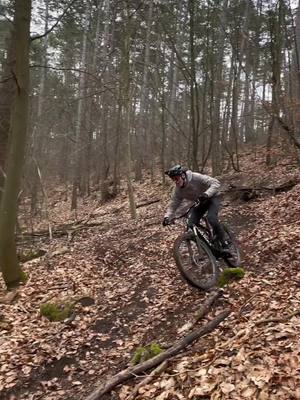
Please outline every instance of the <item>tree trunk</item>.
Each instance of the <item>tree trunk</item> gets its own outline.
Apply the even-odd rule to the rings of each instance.
[[[131,128],[130,124],[131,106],[131,95],[130,72],[130,50],[131,42],[132,26],[131,28],[132,20],[132,16],[130,16],[130,7],[127,2],[126,7],[127,8],[125,17],[126,23],[124,38],[123,48],[121,73],[123,85],[123,90],[122,97],[123,105],[122,110],[123,108],[124,133],[126,138],[127,172],[127,186],[130,209],[131,216],[134,220],[137,218],[136,207],[133,188],[132,183],[132,151]]]
[[[0,201],[1,199],[4,185],[5,177],[5,165],[8,145],[11,114],[12,107],[15,94],[15,87],[11,71],[15,69],[15,31],[13,27],[12,27],[8,36],[7,41],[7,55],[2,67],[3,72],[1,76],[0,91]]]
[[[143,142],[145,146],[147,143],[146,137],[148,120],[147,119],[147,113],[148,85],[149,64],[150,60],[150,44],[151,30],[153,10],[153,0],[149,0],[149,6],[147,20],[147,27],[145,45],[145,47],[143,77],[140,95],[140,108],[138,121],[137,144],[135,172],[135,179],[139,182],[142,178],[143,156],[143,151],[140,150],[143,148]],[[150,149],[146,149],[146,151]]]
[[[39,89],[37,111],[37,121],[35,126],[34,126],[32,138],[32,153],[31,155],[32,159],[30,163],[31,167],[31,174],[32,178],[31,185],[31,211],[34,215],[37,209],[39,178],[37,167],[37,165],[40,169],[40,163],[43,159],[44,161],[43,148],[45,138],[44,121],[44,117],[43,113],[44,109],[44,104],[45,86],[47,70],[48,58],[47,60],[48,38],[47,33],[43,40],[43,44],[42,65],[46,67],[41,69],[40,87]],[[45,23],[44,32],[48,32],[49,6],[49,0],[45,0]]]
[[[100,125],[102,129],[100,133],[101,149],[100,172],[100,184],[101,200],[104,201],[108,200],[109,194],[107,180],[107,176],[109,167],[108,144],[109,114],[109,95],[106,91],[101,98],[102,102],[102,114],[101,118],[102,122]],[[108,57],[109,33],[109,24],[110,2],[109,0],[105,0],[104,5],[104,23],[103,46],[103,50],[101,56],[104,62],[103,83],[106,84],[109,79],[110,70],[111,68],[110,61]]]
[[[295,26],[294,47],[292,65],[292,79],[293,85],[291,86],[292,96],[294,102],[299,102],[300,96],[300,1],[299,1],[296,15]],[[296,108],[295,106],[293,114],[293,122],[294,126],[299,133],[300,130],[300,114],[297,106]]]
[[[195,4],[194,0],[189,0],[188,2],[189,18],[190,16],[189,25],[189,36],[190,58],[190,105],[191,126],[192,132],[192,167],[194,170],[198,170],[198,145],[199,123],[200,115],[199,115],[198,92],[198,87],[196,77],[196,64],[195,37]]]
[[[217,175],[221,173],[223,165],[222,164],[222,150],[221,143],[222,139],[221,128],[221,118],[220,114],[221,110],[221,104],[222,88],[221,84],[223,80],[223,71],[224,57],[225,45],[223,35],[223,30],[219,29],[216,36],[217,49],[215,58],[213,58],[215,65],[211,65],[211,70],[215,72],[215,78],[212,82],[212,100],[211,104],[213,108],[211,115],[212,136],[213,140],[212,149],[212,171],[213,175]],[[228,4],[228,0],[223,1],[222,8],[217,19],[217,23],[221,22],[222,26],[226,26],[226,20]],[[214,47],[213,44],[209,47]]]
[[[15,10],[16,60],[15,77],[17,88],[15,103],[12,113],[10,133],[11,139],[9,152],[7,162],[7,178],[5,183],[0,212],[0,264],[4,280],[8,287],[12,286],[17,283],[22,279],[22,275],[20,265],[17,256],[15,238],[15,230],[17,215],[18,194],[20,189],[26,144],[27,128],[28,122],[29,80],[29,54],[30,32],[31,6],[31,0],[16,1]]]
[[[73,180],[72,195],[71,208],[72,210],[77,208],[77,199],[78,191],[80,188],[82,180],[82,176],[85,172],[81,170],[82,164],[82,158],[83,150],[82,152],[83,140],[83,120],[84,110],[85,104],[84,97],[86,82],[86,76],[84,73],[80,73],[79,81],[78,100],[77,116],[76,127],[76,152],[74,170]],[[85,17],[83,36],[81,56],[81,60],[80,64],[83,71],[86,67],[87,45],[87,38],[89,22],[90,12],[90,1],[86,0]]]
[[[88,195],[90,195],[90,179],[92,158],[92,154],[93,134],[95,124],[94,120],[92,123],[92,109],[94,101],[94,96],[90,93],[94,91],[94,85],[90,84],[87,88],[87,94],[85,123],[87,143],[85,147],[84,156],[86,172],[86,190]],[[99,1],[98,3],[97,18],[96,27],[94,35],[94,39],[92,43],[93,48],[90,49],[91,55],[91,66],[87,63],[88,74],[96,75],[97,71],[97,60],[99,48],[100,38],[100,26],[102,17],[101,12],[101,5]],[[100,106],[97,104],[98,108]],[[98,99],[98,96],[95,97]]]
[[[270,27],[270,40],[272,63],[272,107],[270,115],[270,120],[268,130],[266,162],[267,165],[270,166],[274,160],[272,160],[271,154],[274,137],[274,126],[276,126],[276,117],[279,117],[280,111],[281,80],[282,51],[282,44],[283,36],[282,38],[283,18],[283,0],[279,0],[278,5],[278,13],[276,16],[276,10],[271,18]]]

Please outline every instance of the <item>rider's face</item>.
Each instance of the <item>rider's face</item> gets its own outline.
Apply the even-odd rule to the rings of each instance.
[[[172,180],[175,182],[176,186],[181,187],[183,187],[185,183],[185,181],[182,175],[178,175],[180,176],[176,176],[172,177]]]

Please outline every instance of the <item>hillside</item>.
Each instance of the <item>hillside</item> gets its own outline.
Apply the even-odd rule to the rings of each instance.
[[[139,205],[155,199],[159,201],[138,208],[139,220],[133,221],[129,217],[126,193],[101,206],[96,197],[83,200],[76,217],[83,222],[92,224],[67,235],[55,236],[55,226],[74,222],[74,215],[68,211],[69,202],[63,201],[59,189],[50,196],[49,217],[55,238],[36,237],[31,245],[46,251],[45,255],[24,264],[24,269],[29,275],[29,281],[19,289],[15,298],[10,301],[1,287],[0,399],[84,399],[100,384],[129,364],[137,347],[153,342],[170,345],[185,334],[181,328],[194,318],[195,314],[209,294],[190,288],[180,277],[171,254],[172,244],[184,227],[177,225],[168,230],[161,227],[161,220],[169,197],[171,186],[164,187],[157,181],[151,185],[149,181],[134,186]],[[300,349],[299,345],[300,313],[300,276],[299,265],[300,243],[300,200],[299,167],[286,161],[271,170],[265,168],[262,161],[255,161],[247,154],[242,173],[229,173],[221,177],[225,190],[221,218],[230,225],[238,237],[243,253],[243,265],[246,270],[246,276],[223,290],[221,296],[207,316],[206,322],[228,306],[232,313],[216,330],[202,338],[170,362],[164,371],[140,389],[135,399],[173,400],[178,399],[300,399]],[[39,307],[44,302],[62,298],[87,300],[76,303],[75,313],[69,321],[52,323],[40,315]],[[115,389],[104,398],[125,400],[141,378],[136,378]],[[256,189],[255,196],[248,201],[241,200],[238,191],[229,190],[230,185]],[[296,184],[285,191],[267,190],[291,181]],[[36,223],[35,228],[44,229],[48,226]],[[27,241],[22,243],[24,250],[29,245]]]

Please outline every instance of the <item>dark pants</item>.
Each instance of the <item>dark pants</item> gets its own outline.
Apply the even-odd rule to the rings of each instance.
[[[207,212],[208,223],[212,226],[214,233],[218,238],[223,245],[225,238],[225,234],[224,230],[221,225],[218,218],[218,214],[220,206],[220,199],[216,196],[206,200],[204,203],[196,207],[194,207],[188,217],[188,226],[190,229],[193,225],[197,225],[202,217]]]

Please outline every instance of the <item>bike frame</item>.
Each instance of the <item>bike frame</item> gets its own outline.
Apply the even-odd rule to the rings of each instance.
[[[203,241],[210,249],[215,257],[217,258],[222,257],[222,256],[218,248],[214,244],[213,232],[206,215],[205,215],[200,219],[205,222],[205,226],[204,224],[195,225],[191,228],[195,236],[197,244],[199,245],[199,241]],[[194,203],[185,213],[178,217],[173,219],[173,222],[178,219],[185,218],[189,215],[190,212],[197,204]],[[207,238],[203,235],[203,231],[207,233]],[[190,228],[187,227],[187,232]]]
[[[212,228],[207,219],[208,218],[204,216],[202,219],[205,221],[205,226],[201,224],[193,226],[192,230],[195,236],[197,244],[201,244],[198,242],[202,241],[208,246],[216,258],[222,257],[222,256],[219,249],[214,243]],[[206,232],[208,237],[206,238],[203,234],[203,232]]]
[[[214,233],[212,227],[209,223],[208,219],[205,214],[200,220],[205,222],[205,225],[200,223],[197,225],[193,225],[192,229],[187,227],[186,230],[192,232],[195,238],[197,245],[201,247],[201,242],[205,244],[208,247],[215,259],[223,259],[228,265],[232,267],[237,267],[230,259],[232,258],[231,253],[227,253],[222,251],[222,247],[215,238]],[[192,208],[198,205],[195,203],[182,215],[173,219],[170,223],[175,223],[175,220],[183,218],[188,216]],[[240,263],[240,254],[238,245],[233,241],[235,249],[236,257],[238,257],[238,263]],[[228,235],[228,229],[227,232]]]

